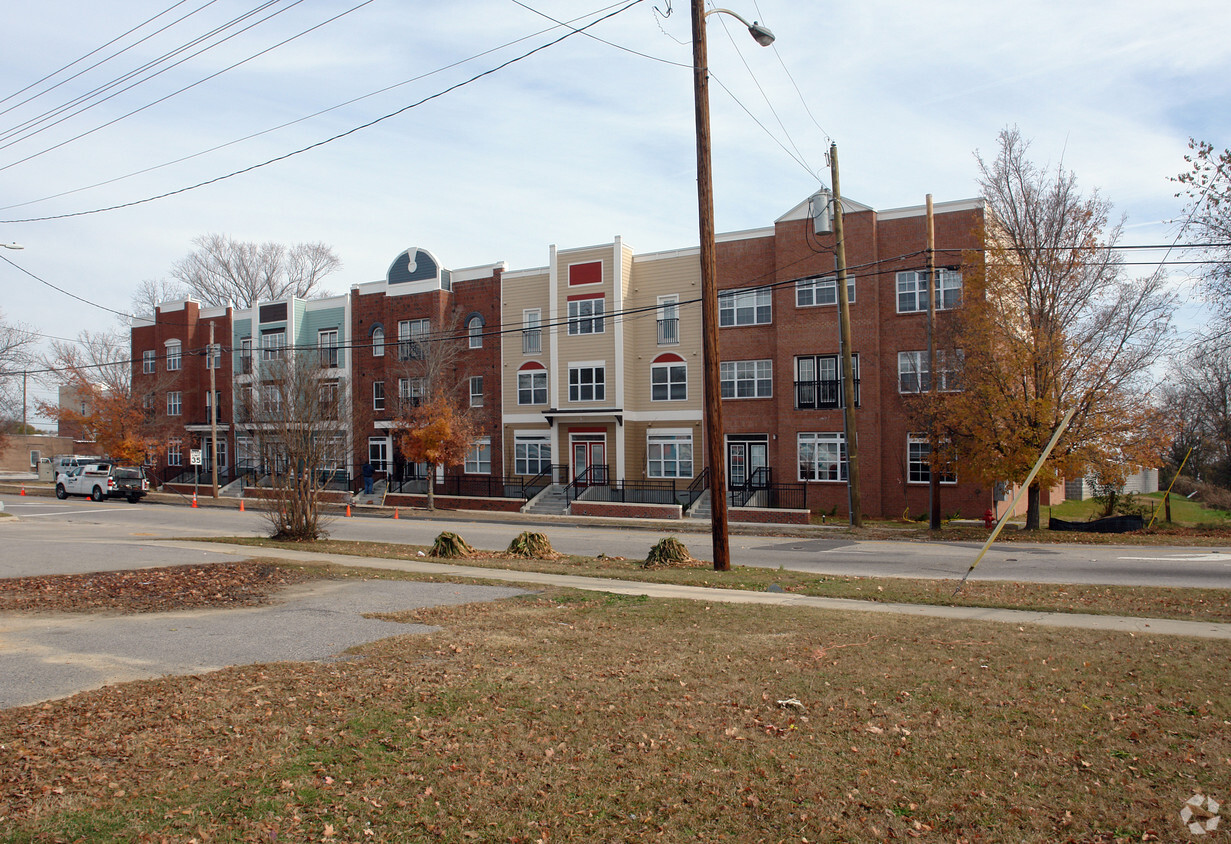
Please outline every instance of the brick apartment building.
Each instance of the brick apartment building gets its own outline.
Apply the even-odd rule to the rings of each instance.
[[[234,438],[231,390],[251,387],[250,361],[272,342],[335,348],[336,379],[350,397],[351,423],[338,429],[353,490],[359,488],[357,467],[368,460],[390,484],[425,483],[424,467],[406,463],[391,436],[399,409],[422,399],[432,380],[447,384],[476,415],[480,431],[463,465],[439,469],[436,491],[450,493],[445,478],[489,482],[487,495],[500,496],[501,483],[550,471],[559,483],[690,485],[706,467],[698,248],[641,254],[618,238],[608,244],[565,249],[550,246],[544,267],[510,270],[501,262],[451,271],[424,248],[400,252],[381,280],[353,285],[348,296],[261,304],[247,311],[201,308],[192,301],[162,304],[151,322],[133,329],[134,383],[157,392],[156,411],[178,426],[182,448],[207,444],[205,344],[210,320],[229,342],[220,365],[220,445],[243,464],[252,444]],[[833,235],[816,235],[809,199],[764,228],[718,236],[719,337],[727,477],[730,487],[789,483],[810,511],[847,514],[847,491]],[[924,206],[881,211],[843,200],[863,511],[876,518],[927,510],[929,444],[907,421],[909,394],[928,389]],[[969,199],[934,206],[938,321],[960,305],[963,261],[981,260],[982,201]],[[960,470],[942,473],[942,510],[974,517],[991,505],[992,491],[963,477]],[[938,388],[954,389],[958,350],[939,350]]]
[[[217,398],[218,461],[220,469],[228,468],[233,452],[231,355],[229,346],[233,317],[233,308],[203,308],[196,300],[188,299],[159,304],[153,315],[138,321],[131,329],[132,357],[132,380],[134,395],[141,396],[158,429],[167,433],[164,453],[151,457],[158,480],[166,480],[188,469],[190,449],[203,449],[202,473],[210,470],[213,450],[210,441],[210,405]],[[215,355],[207,355],[211,323],[214,331]],[[215,380],[215,396],[210,395],[211,369]]]

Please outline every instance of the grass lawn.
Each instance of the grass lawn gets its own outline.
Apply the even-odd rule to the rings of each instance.
[[[1231,773],[1231,650],[1226,642],[777,608],[667,601],[549,590],[504,602],[409,612],[401,620],[438,625],[436,634],[397,636],[359,649],[352,659],[326,664],[277,664],[113,686],[50,703],[0,712],[0,827],[5,841],[151,841],[734,842],[785,841],[1086,842],[1190,840],[1179,811],[1195,792],[1226,800]]]
[[[473,558],[454,560],[429,558],[431,562],[521,571],[530,571],[765,592],[773,583],[788,592],[811,596],[858,599],[882,602],[1006,608],[1038,611],[1137,616],[1231,623],[1231,591],[1221,589],[1045,584],[969,580],[957,597],[953,593],[959,582],[949,579],[865,578],[737,566],[722,574],[709,567],[644,569],[637,560],[565,556],[550,560],[522,558],[487,552]],[[324,540],[311,543],[291,543],[252,537],[198,539],[244,545],[394,559],[422,560],[418,553],[430,554],[430,547],[405,544]]]

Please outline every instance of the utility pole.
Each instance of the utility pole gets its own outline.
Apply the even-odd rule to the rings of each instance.
[[[700,262],[702,293],[702,343],[703,347],[705,432],[711,493],[711,528],[714,571],[730,571],[730,560],[725,472],[725,453],[720,390],[719,326],[716,275],[716,250],[711,161],[707,58],[704,3],[700,0],[692,0],[693,57],[700,240]]]
[[[940,529],[941,523],[939,492],[939,467],[936,459],[938,448],[936,427],[934,419],[936,395],[938,384],[934,328],[936,279],[934,246],[935,242],[933,204],[932,194],[926,194],[926,263],[927,285],[927,335],[930,405],[928,438],[929,446],[929,527],[933,530]]]
[[[834,208],[833,219],[835,239],[835,257],[840,329],[840,347],[842,358],[842,379],[844,414],[844,436],[848,459],[848,504],[851,527],[862,527],[857,438],[855,411],[853,356],[851,345],[849,298],[847,286],[842,202],[839,181],[839,170],[836,143],[831,143],[830,154],[831,174]]]
[[[23,434],[29,434],[27,419],[27,387],[28,371],[23,370],[22,375],[22,391],[23,395],[22,410],[22,430]]]
[[[210,320],[210,334],[206,360],[210,376],[210,394],[209,398],[211,443],[211,468],[212,498],[218,499],[217,433],[218,397],[216,390],[216,371],[221,355],[215,356],[215,322]]]

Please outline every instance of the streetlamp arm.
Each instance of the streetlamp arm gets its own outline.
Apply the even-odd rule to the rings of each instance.
[[[759,45],[764,46],[768,46],[775,41],[775,36],[769,28],[762,25],[755,21],[750,24],[746,19],[737,13],[731,10],[723,8],[715,8],[705,12],[705,17],[718,13],[724,13],[733,16],[748,28],[749,32]]]

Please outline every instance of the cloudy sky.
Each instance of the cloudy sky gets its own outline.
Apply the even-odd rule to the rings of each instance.
[[[380,278],[399,251],[417,245],[454,268],[504,261],[513,269],[545,265],[550,244],[568,247],[607,242],[619,235],[641,252],[694,246],[697,236],[689,12],[683,1],[579,0],[266,0],[125,0],[121,3],[44,0],[6,9],[0,71],[0,207],[0,241],[26,247],[0,255],[44,281],[95,304],[75,300],[0,260],[0,307],[5,317],[57,338],[116,325],[139,281],[162,278],[198,235],[217,232],[250,241],[325,241],[345,262],[330,289]],[[843,195],[881,209],[976,196],[976,149],[993,155],[997,132],[1016,124],[1040,163],[1062,163],[1127,215],[1125,243],[1168,244],[1183,206],[1168,178],[1182,171],[1189,136],[1231,146],[1231,5],[1214,0],[1057,2],[724,0],[724,5],[773,29],[779,40],[769,49],[758,47],[734,18],[715,14],[708,23],[717,228],[721,232],[765,226],[829,180],[825,151],[838,143]],[[296,155],[208,185],[143,203],[310,147],[389,115],[386,119]],[[612,15],[578,35],[550,20],[583,26]]]

